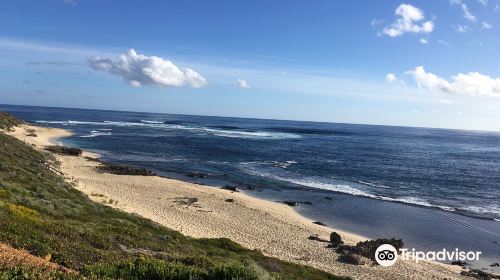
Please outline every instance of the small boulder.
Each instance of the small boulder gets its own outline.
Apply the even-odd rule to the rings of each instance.
[[[225,202],[234,202],[234,199],[225,199]]]
[[[198,172],[190,172],[186,174],[187,177],[196,178],[207,178],[207,174],[202,173]]]
[[[455,265],[464,267],[465,265],[466,267],[467,263],[463,261],[454,261],[450,263],[452,264],[450,265]]]
[[[315,224],[323,226],[325,226],[327,225],[320,221],[316,221],[312,223]]]
[[[498,263],[494,263],[489,266],[491,267],[500,267],[500,264]]]
[[[289,206],[295,207],[293,206],[298,206],[298,202],[289,200],[285,200],[287,201],[283,201],[283,203]]]
[[[342,263],[350,264],[354,265],[358,265],[361,263],[360,258],[361,257],[351,254],[342,254],[344,255],[340,255],[337,260],[338,261]]]
[[[227,190],[235,192],[238,192],[238,189],[236,187],[227,185],[220,188],[226,190]]]
[[[333,231],[330,235],[330,243],[331,247],[335,248],[342,244],[343,244],[342,238],[341,237],[338,233],[334,232]]]
[[[321,236],[320,238],[318,234],[313,234],[309,236],[308,239],[311,240],[322,242],[327,242],[329,241],[321,238]]]
[[[473,278],[482,280],[499,279],[498,275],[496,275],[482,271],[478,269],[470,269],[467,271],[462,271],[460,274],[464,276],[472,277]]]

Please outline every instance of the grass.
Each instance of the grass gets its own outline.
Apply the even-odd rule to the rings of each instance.
[[[194,239],[138,216],[119,211],[107,206],[93,202],[58,175],[46,168],[47,164],[54,164],[54,159],[47,153],[38,151],[14,138],[0,132],[0,241],[19,249],[25,249],[34,255],[42,257],[50,257],[51,261],[77,271],[76,275],[63,274],[55,272],[49,278],[46,272],[33,268],[15,267],[0,267],[0,279],[77,279],[83,277],[91,279],[342,279],[313,268],[290,263],[265,256],[258,251],[249,250],[227,239]]]
[[[18,126],[24,123],[24,122],[16,118],[10,114],[5,112],[0,112],[0,129],[5,130],[10,130],[16,126]]]

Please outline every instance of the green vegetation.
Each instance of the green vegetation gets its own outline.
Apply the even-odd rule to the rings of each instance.
[[[88,279],[341,279],[316,269],[286,262],[264,256],[260,252],[249,250],[227,239],[197,239],[186,237],[177,232],[135,215],[128,214],[94,202],[75,189],[60,176],[50,171],[46,165],[55,165],[55,160],[48,153],[40,152],[12,137],[0,133],[0,241],[19,249],[24,249],[35,255],[77,271],[77,274],[65,274],[61,272],[48,272],[34,268],[0,266],[0,279],[78,279],[84,277]]]
[[[5,112],[0,112],[0,129],[5,130],[9,130],[24,123],[24,122],[16,118],[10,114]]]

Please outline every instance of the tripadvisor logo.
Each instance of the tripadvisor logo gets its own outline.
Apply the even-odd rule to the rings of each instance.
[[[376,249],[375,254],[375,259],[378,264],[382,266],[391,266],[395,264],[398,256],[397,251],[395,247],[389,244],[382,244]]]
[[[401,253],[401,260],[412,260],[418,263],[420,261],[426,260],[431,261],[478,261],[480,256],[482,252],[478,251],[468,251],[470,252],[460,251],[457,247],[455,250],[451,251],[444,249],[440,251],[430,251],[426,252],[420,251],[416,251],[414,248],[410,250],[402,248],[400,249]],[[393,246],[389,244],[382,244],[376,249],[375,254],[375,259],[378,264],[385,267],[394,265],[398,258],[398,250]]]

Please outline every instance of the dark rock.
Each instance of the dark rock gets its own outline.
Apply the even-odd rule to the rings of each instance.
[[[342,244],[343,244],[342,238],[341,237],[338,233],[334,232],[333,231],[330,235],[330,243],[331,247],[335,248]]]
[[[359,256],[358,256],[351,254],[343,254],[339,256],[337,260],[338,261],[342,263],[350,264],[355,265],[359,265],[361,262]]]
[[[229,191],[238,192],[238,189],[236,187],[227,185],[220,188],[222,189],[229,190]]]
[[[375,261],[375,252],[378,247],[383,244],[389,244],[393,246],[398,250],[404,246],[404,242],[400,239],[396,239],[392,238],[393,239],[382,239],[370,240],[359,242],[354,246],[346,245],[340,245],[336,250],[337,253],[342,254],[346,254],[350,253],[360,255]]]
[[[331,197],[325,197],[326,200],[333,200],[333,198]]]
[[[89,161],[97,162],[99,163],[103,163],[99,158],[89,157],[90,156],[85,156],[84,158]]]
[[[329,241],[321,238],[320,238],[318,234],[313,234],[309,236],[308,239],[311,240],[322,242],[327,242]]]
[[[208,176],[208,175],[203,173],[197,172],[190,172],[186,174],[187,177],[198,178],[207,178]]]
[[[326,226],[326,224],[325,224],[320,221],[316,221],[312,223],[315,224],[323,226]]]
[[[314,204],[311,202],[300,202],[300,203],[313,206]]]
[[[107,173],[119,175],[132,175],[149,176],[153,176],[156,174],[149,170],[148,170],[144,168],[137,168],[129,166],[116,164],[104,163],[106,164],[101,165],[96,168],[98,172],[103,173]]]
[[[467,265],[467,263],[463,261],[454,261],[450,263],[452,264],[450,265],[453,265],[462,266],[462,267]]]
[[[470,269],[467,271],[463,271],[462,270],[461,275],[471,277],[477,279],[483,280],[500,279],[500,276],[482,271],[477,269]]]
[[[30,134],[26,134],[26,136],[31,137],[37,137],[37,134],[35,133],[28,133]]]
[[[81,149],[65,147],[66,146],[48,146],[44,148],[46,149],[45,150],[58,154],[62,155],[79,156],[82,154],[82,150]]]
[[[234,199],[225,199],[225,202],[234,202]]]
[[[500,267],[500,264],[498,263],[494,263],[489,266],[491,267]]]
[[[174,202],[175,202],[181,205],[191,206],[195,203],[198,202],[198,199],[194,197],[177,197],[179,198],[175,198]]]
[[[299,203],[295,201],[285,200],[287,201],[283,201],[283,203],[289,206],[297,206],[298,204]]]
[[[251,184],[247,186],[247,189],[250,190],[255,190],[256,189],[255,185]]]

